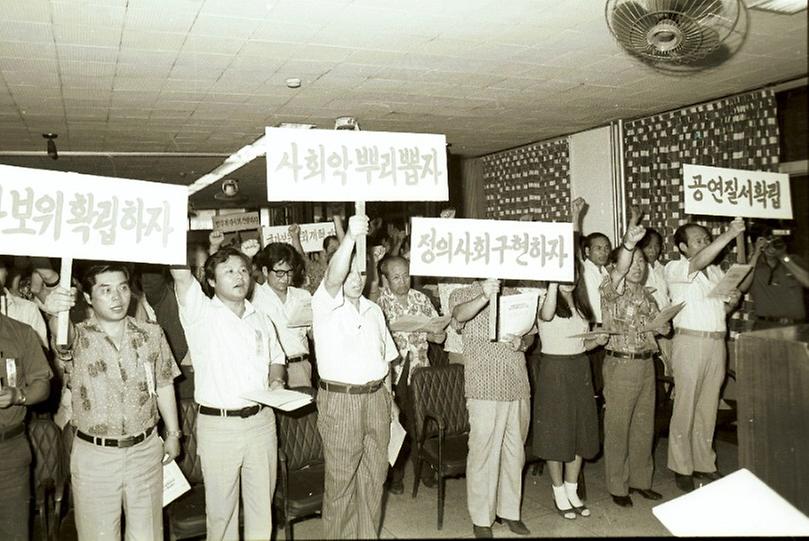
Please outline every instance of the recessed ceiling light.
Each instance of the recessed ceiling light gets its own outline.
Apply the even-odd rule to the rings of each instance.
[[[301,79],[299,78],[288,78],[286,81],[286,85],[290,88],[299,88],[301,85]]]

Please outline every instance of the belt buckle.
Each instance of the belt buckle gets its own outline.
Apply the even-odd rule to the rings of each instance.
[[[249,410],[253,408],[251,407],[245,407],[241,409],[239,413],[239,417],[243,418],[247,418],[253,414],[248,411]]]

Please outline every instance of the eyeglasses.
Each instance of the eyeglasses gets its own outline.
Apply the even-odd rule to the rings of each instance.
[[[272,269],[272,271],[278,279],[282,279],[288,276],[291,278],[293,277],[294,269],[285,270],[279,269]]]

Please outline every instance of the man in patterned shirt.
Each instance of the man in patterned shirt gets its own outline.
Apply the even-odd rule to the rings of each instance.
[[[67,368],[73,403],[73,423],[77,430],[71,456],[71,475],[79,539],[112,539],[120,537],[122,506],[126,517],[126,538],[131,539],[163,539],[162,513],[163,465],[180,455],[180,432],[172,380],[180,373],[162,330],[157,324],[138,321],[126,315],[131,299],[128,267],[119,263],[97,263],[87,269],[83,281],[84,295],[94,311],[90,318],[76,325],[70,324],[67,347],[57,346],[63,358],[70,356],[73,360]],[[74,303],[71,291],[59,287],[50,293],[45,305],[50,316],[68,310]],[[155,429],[161,417],[166,428],[165,441],[161,442]],[[57,334],[57,319],[52,317],[50,322],[52,333]]]
[[[388,286],[381,288],[378,301],[389,327],[398,319],[404,316],[424,316],[430,318],[439,317],[427,295],[410,287],[409,262],[401,256],[386,257],[381,263],[382,271],[386,278]],[[420,367],[429,366],[428,354],[428,342],[442,343],[446,337],[446,332],[435,328],[435,332],[415,331],[410,332],[398,331],[391,332],[401,359],[410,359],[394,366],[395,377],[397,381],[395,388],[395,396],[404,419],[404,424],[409,434],[413,434],[412,419],[408,390],[411,373]],[[403,483],[404,467],[407,461],[407,449],[405,446],[400,453],[392,472],[389,491],[395,494],[400,494],[404,491]],[[403,372],[406,372],[406,377],[402,378]]]
[[[665,334],[670,329],[668,324],[654,331],[640,332],[660,311],[651,292],[644,287],[647,265],[643,252],[635,246],[644,237],[645,229],[639,225],[632,225],[625,234],[615,266],[600,287],[604,329],[623,333],[610,335],[603,367],[604,394],[606,406],[604,425],[604,447],[607,487],[615,504],[624,507],[633,506],[629,493],[637,493],[646,499],[658,500],[663,497],[651,488],[654,467],[652,453],[654,418],[655,377],[653,355],[658,349],[653,334]]]

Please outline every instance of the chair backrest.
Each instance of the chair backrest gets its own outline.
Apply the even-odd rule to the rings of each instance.
[[[52,483],[56,490],[61,490],[65,483],[64,454],[64,447],[60,428],[50,419],[32,417],[28,423],[27,432],[33,450],[34,484],[37,501],[44,497],[44,488]],[[61,499],[61,494],[56,496]]]
[[[421,439],[425,414],[425,411],[432,411],[442,415],[446,423],[446,435],[462,434],[469,431],[469,424],[464,393],[464,366],[459,364],[448,364],[443,366],[429,367],[420,367],[413,372],[410,386],[414,426],[417,441]]]
[[[292,412],[276,411],[276,417],[278,428],[278,439],[279,451],[285,454],[288,469],[292,471],[300,469],[310,465],[320,464],[324,462],[322,443],[317,427],[318,414],[314,403]]]
[[[197,417],[198,413],[193,398],[182,398],[178,401],[179,406],[178,414],[181,428],[184,434],[182,449],[182,457],[178,464],[181,470],[191,485],[198,484],[203,482],[201,462],[197,454],[196,429]]]

